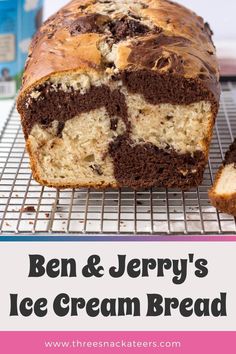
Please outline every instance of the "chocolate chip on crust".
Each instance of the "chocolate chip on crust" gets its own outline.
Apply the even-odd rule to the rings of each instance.
[[[120,41],[128,37],[131,37],[143,35],[151,31],[151,29],[147,26],[136,20],[130,19],[126,17],[121,18],[121,19],[113,21],[109,24],[109,28],[112,34],[116,41]]]
[[[69,30],[72,36],[73,35],[74,35],[86,33],[103,33],[104,31],[104,25],[111,19],[107,16],[102,15],[94,13],[93,14],[89,14],[85,16],[81,16],[70,24],[69,26]]]

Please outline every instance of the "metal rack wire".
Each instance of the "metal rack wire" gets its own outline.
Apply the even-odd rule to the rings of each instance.
[[[208,198],[208,190],[212,184],[216,172],[223,159],[224,154],[236,133],[236,84],[230,82],[222,83],[222,92],[221,104],[210,152],[209,163],[206,169],[203,184],[198,188],[185,192],[154,188],[150,190],[134,191],[127,189],[99,191],[88,189],[62,191],[43,187],[37,184],[32,178],[19,119],[15,106],[11,111],[0,138],[0,234],[5,236],[10,235],[60,235],[139,235],[201,235],[212,235],[227,234],[236,235],[236,223],[234,218],[228,215],[220,213],[210,205]]]

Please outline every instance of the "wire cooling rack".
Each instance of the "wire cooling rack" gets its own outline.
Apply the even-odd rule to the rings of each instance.
[[[33,180],[29,166],[29,159],[25,149],[25,143],[21,129],[19,117],[15,107],[11,111],[0,138],[0,234],[5,236],[12,235],[64,236],[69,235],[117,235],[188,235],[201,234],[205,235],[228,234],[234,235],[236,231],[236,223],[234,218],[228,215],[220,213],[209,204],[208,191],[211,186],[216,172],[224,157],[225,152],[236,134],[236,84],[232,82],[221,83],[223,91],[221,100],[221,104],[210,152],[209,162],[206,169],[203,183],[199,188],[184,192],[172,189],[170,190],[154,188],[150,190],[133,191],[128,189],[99,191],[91,189],[69,190],[58,190],[42,187]]]

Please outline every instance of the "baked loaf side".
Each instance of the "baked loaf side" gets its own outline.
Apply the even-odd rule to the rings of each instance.
[[[55,187],[122,187],[143,188],[156,186],[186,189],[199,185],[202,180],[218,106],[220,93],[218,67],[210,27],[193,12],[171,1],[163,0],[74,0],[46,21],[32,42],[18,101],[18,106],[35,179],[42,184]]]
[[[227,213],[236,216],[236,139],[230,147],[226,154],[224,163],[220,168],[216,176],[213,186],[209,192],[209,197],[213,206],[215,206],[219,211]]]

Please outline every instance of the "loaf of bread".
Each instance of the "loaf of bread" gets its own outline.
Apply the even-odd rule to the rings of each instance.
[[[220,90],[218,65],[210,27],[203,19],[184,7],[169,0],[74,0],[46,21],[33,40],[23,78],[23,83],[18,99],[18,108],[21,118],[34,177],[40,184],[59,188],[92,187],[96,188],[115,187],[147,188],[153,186],[178,188],[185,190],[200,184],[208,157],[208,151],[219,103]]]
[[[209,192],[209,197],[211,201],[212,205],[222,212],[230,214],[236,217],[236,138],[234,142],[230,147],[226,154],[223,166],[221,166],[216,176],[213,186]]]

